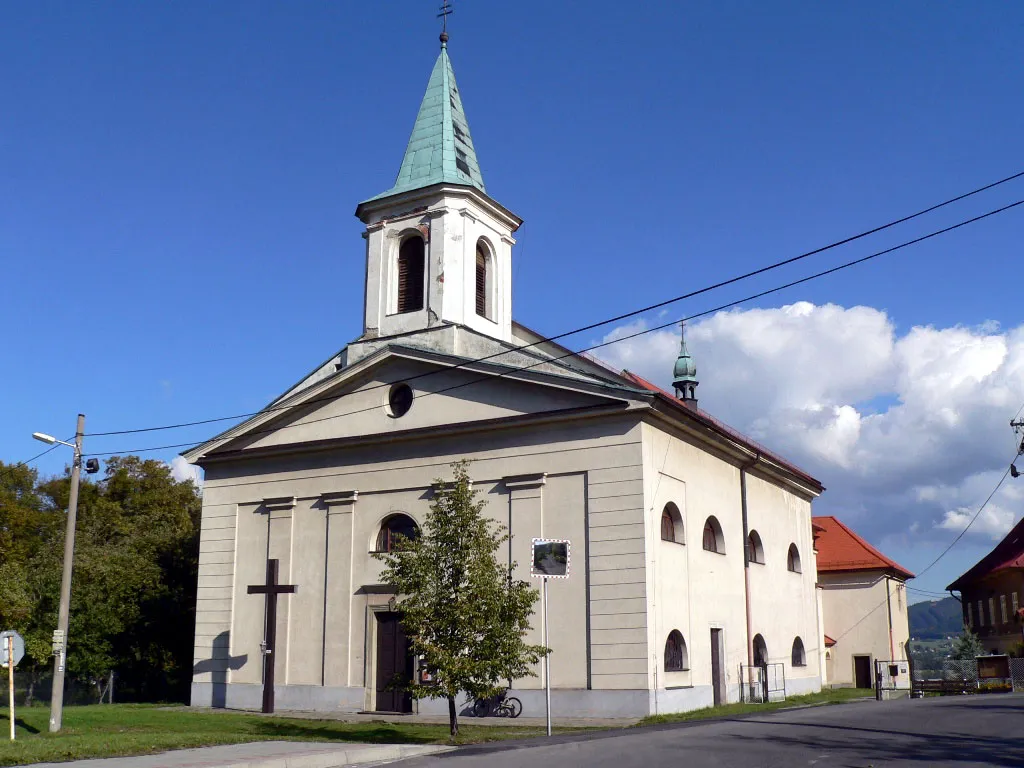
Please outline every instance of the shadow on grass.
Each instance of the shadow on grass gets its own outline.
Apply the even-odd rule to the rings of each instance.
[[[15,717],[15,726],[22,729],[26,732],[30,734],[39,734],[41,730],[34,726],[27,723],[21,718]]]
[[[385,744],[423,744],[435,742],[440,738],[444,738],[445,734],[440,732],[410,733],[407,727],[403,729],[379,725],[362,727],[334,727],[322,724],[306,725],[300,722],[288,723],[274,722],[258,723],[254,730],[258,735],[290,740],[315,740]]]

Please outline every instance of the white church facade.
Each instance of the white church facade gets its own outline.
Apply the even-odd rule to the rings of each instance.
[[[768,666],[789,695],[821,689],[822,634],[811,519],[812,501],[824,490],[817,480],[703,412],[696,404],[696,371],[683,343],[675,373],[675,395],[550,342],[512,320],[512,263],[518,217],[487,194],[444,39],[394,188],[357,206],[367,228],[364,333],[254,417],[184,454],[205,470],[192,694],[192,705],[259,709],[269,663],[277,710],[445,712],[444,701],[412,701],[387,687],[394,674],[417,674],[398,620],[395,597],[379,580],[381,565],[371,554],[388,548],[392,535],[423,523],[436,478],[450,477],[450,464],[465,458],[489,514],[512,534],[506,553],[527,580],[532,537],[564,538],[572,541],[572,574],[549,587],[552,706],[556,716],[641,716],[734,702],[741,697],[741,665]],[[295,589],[278,597],[273,632],[267,632],[267,599],[249,588],[265,582],[269,560],[277,561],[279,582]],[[511,682],[529,717],[543,713],[543,668],[535,676]],[[529,641],[539,643],[542,629],[538,609]],[[266,641],[273,638],[272,662],[264,664]]]

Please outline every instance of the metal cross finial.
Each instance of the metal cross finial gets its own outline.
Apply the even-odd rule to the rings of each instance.
[[[442,19],[442,32],[440,36],[442,47],[445,47],[448,40],[447,25],[447,18],[453,11],[449,0],[442,0],[442,5],[439,10],[437,17]]]

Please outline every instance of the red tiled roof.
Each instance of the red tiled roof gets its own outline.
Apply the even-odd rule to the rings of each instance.
[[[692,417],[714,430],[764,457],[803,480],[820,493],[825,490],[820,481],[798,467],[721,421],[695,406],[680,400],[665,390],[628,370],[623,370],[621,375],[629,381],[640,387],[656,394],[660,400],[686,412]]]
[[[964,585],[980,580],[998,571],[1024,567],[1024,518],[1011,529],[1011,530],[995,548],[975,565],[950,585],[946,590],[962,590]]]
[[[835,645],[837,641],[832,638],[826,634],[824,637],[824,642],[826,647],[831,647]]]
[[[812,524],[822,527],[823,531],[816,539],[817,559],[817,569],[819,573],[871,570],[884,570],[906,579],[913,578],[914,574],[883,554],[833,516],[817,516],[812,518]]]

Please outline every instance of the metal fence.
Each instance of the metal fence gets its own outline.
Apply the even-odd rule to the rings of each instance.
[[[979,676],[979,661],[975,659],[942,661],[942,669],[923,668],[913,665],[911,672],[915,692],[954,693],[973,693],[1012,690],[1017,692],[1024,691],[1024,658],[1009,658],[1009,677],[998,676],[994,678],[989,672]]]
[[[759,666],[740,665],[741,701],[753,703],[763,703],[771,701],[784,701],[786,697],[785,680],[785,666],[781,663],[773,663]]]

